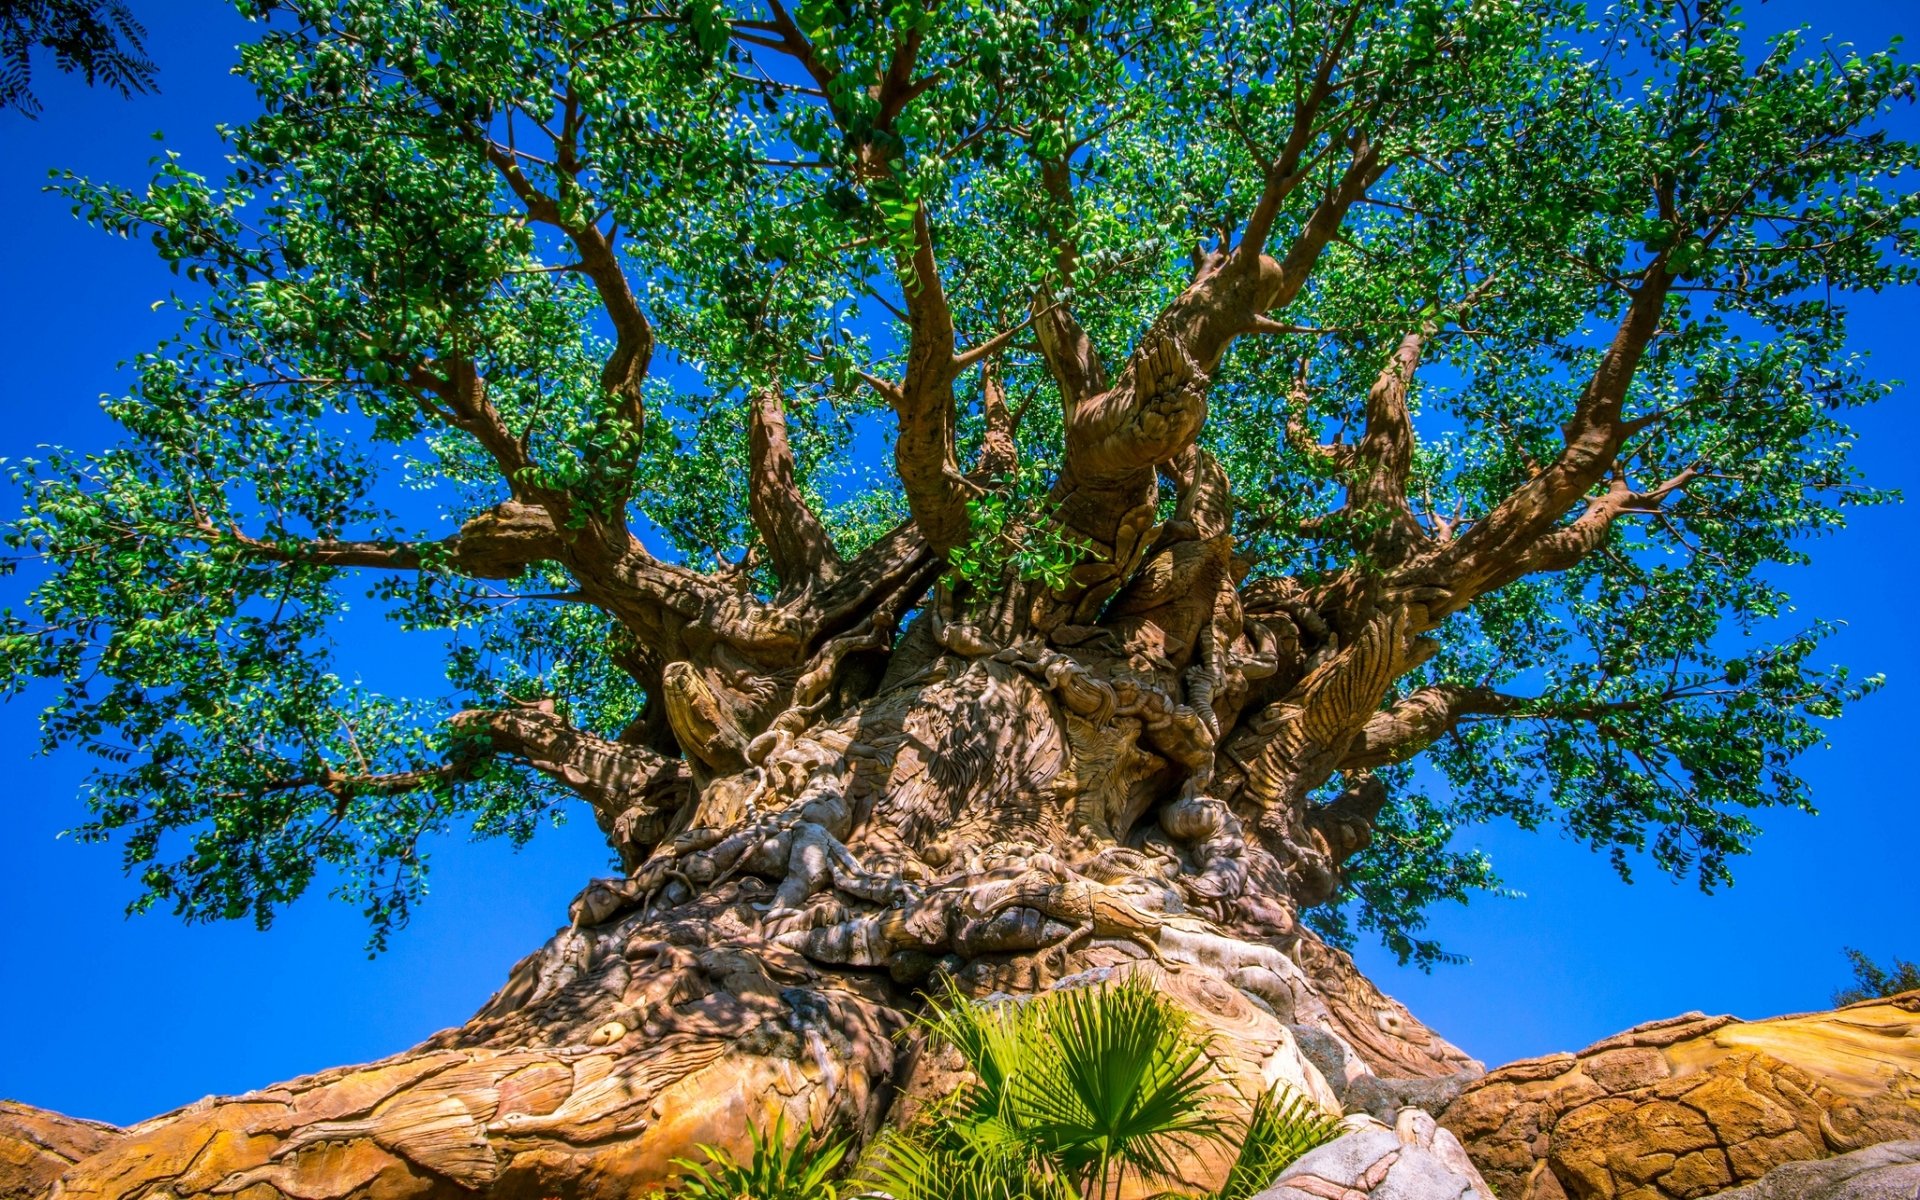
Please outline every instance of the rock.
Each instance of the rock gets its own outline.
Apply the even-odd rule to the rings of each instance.
[[[1343,1122],[1350,1132],[1296,1160],[1256,1200],[1495,1200],[1492,1192],[1473,1166],[1459,1142],[1421,1109],[1407,1108],[1398,1113],[1392,1128],[1369,1116],[1353,1116]]]
[[[1482,1077],[1476,1072],[1463,1072],[1450,1076],[1406,1079],[1364,1075],[1352,1081],[1341,1096],[1347,1112],[1364,1112],[1384,1120],[1402,1108],[1410,1106],[1436,1114],[1442,1112],[1467,1088]]]
[[[8,1100],[0,1100],[0,1200],[37,1200],[72,1164],[112,1144],[124,1135],[124,1131],[112,1125],[69,1117]]]
[[[1759,1180],[1784,1163],[1825,1158],[1878,1143],[1920,1136],[1920,991],[1825,1012],[1750,1022],[1695,1013],[1636,1027],[1575,1053],[1528,1060],[1495,1070],[1465,1090],[1442,1114],[1442,1124],[1460,1137],[1479,1169],[1505,1200],[1698,1200]]]
[[[1287,1026],[1300,1050],[1328,1082],[1338,1099],[1344,1104],[1347,1089],[1358,1079],[1371,1076],[1372,1071],[1353,1046],[1342,1037],[1328,1029],[1314,1025],[1295,1024]]]
[[[1304,1095],[1323,1111],[1335,1114],[1342,1112],[1341,1101],[1330,1082],[1301,1047],[1288,1027],[1280,1025],[1274,1050],[1262,1065],[1262,1075],[1268,1087],[1283,1086]]]
[[[1758,1182],[1717,1194],[1712,1200],[1911,1200],[1920,1195],[1920,1141],[1891,1142],[1823,1160],[1789,1163],[1773,1169]]]

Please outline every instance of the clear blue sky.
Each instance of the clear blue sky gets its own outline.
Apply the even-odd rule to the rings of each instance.
[[[37,758],[34,706],[0,705],[0,799],[9,821],[0,860],[0,1095],[106,1121],[130,1122],[213,1093],[235,1093],[329,1065],[384,1056],[465,1019],[503,979],[509,966],[563,923],[566,902],[606,858],[588,819],[545,833],[518,855],[501,843],[439,845],[429,901],[384,957],[368,962],[360,914],[317,895],[292,909],[269,934],[241,925],[183,927],[165,915],[123,919],[131,892],[113,848],[79,846],[57,835],[81,819],[82,757]],[[1732,891],[1713,897],[1655,878],[1623,887],[1602,860],[1563,840],[1493,828],[1475,835],[1527,897],[1439,913],[1440,937],[1474,962],[1423,976],[1368,948],[1362,965],[1431,1025],[1491,1063],[1580,1045],[1639,1021],[1696,1008],[1755,1016],[1822,1007],[1847,975],[1840,946],[1920,959],[1920,811],[1914,782],[1920,647],[1914,617],[1920,538],[1911,506],[1860,513],[1852,530],[1814,545],[1815,565],[1791,578],[1801,614],[1847,620],[1832,656],[1889,677],[1889,686],[1832,728],[1832,748],[1804,761],[1822,816],[1776,815]],[[50,166],[141,184],[160,129],[193,167],[216,177],[222,167],[212,125],[249,112],[250,94],[224,72],[251,28],[214,0],[129,0],[150,29],[162,93],[128,102],[44,70],[36,82],[47,111],[37,123],[0,113],[0,208],[11,236],[0,270],[0,455],[26,455],[41,443],[97,448],[111,437],[95,399],[125,386],[115,365],[167,333],[172,317],[149,310],[176,283],[144,245],[91,232],[41,189]],[[1920,26],[1917,0],[1776,0],[1750,9],[1759,30],[1804,23],[1873,49]],[[1875,481],[1920,496],[1920,423],[1909,391],[1863,415],[1861,461]],[[1883,375],[1920,381],[1920,296],[1908,291],[1858,305],[1857,334]],[[369,677],[428,670],[431,649],[374,628],[356,651]],[[18,581],[0,581],[0,603],[17,602]]]

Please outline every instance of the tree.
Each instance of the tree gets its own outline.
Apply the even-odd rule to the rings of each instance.
[[[1894,178],[1917,156],[1878,126],[1914,69],[1792,36],[1757,46],[1719,0],[1620,5],[1598,24],[1557,0],[964,5],[765,0],[656,9],[600,0],[442,5],[311,1],[241,51],[263,114],[227,130],[233,171],[218,185],[169,157],[145,190],[66,179],[78,209],[108,231],[144,234],[189,281],[181,336],[140,359],[116,448],[18,464],[27,503],[9,538],[44,573],[0,648],[10,689],[51,680],[45,739],[100,755],[87,836],[118,839],[146,897],[190,920],[271,916],[318,879],[365,907],[381,943],[419,897],[429,835],[458,825],[523,839],[565,804],[584,800],[620,863],[472,1021],[398,1058],[173,1117],[76,1170],[69,1192],[270,1188],[290,1197],[505,1186],[555,1196],[646,1182],[694,1144],[744,1137],[736,1093],[829,1128],[873,1129],[902,1069],[891,1037],[928,981],[1023,992],[1084,966],[1162,959],[1169,988],[1208,974],[1341,1032],[1387,1074],[1452,1072],[1467,1061],[1363,980],[1336,947],[1364,928],[1422,963],[1441,957],[1419,914],[1498,880],[1454,835],[1488,819],[1561,828],[1613,857],[1723,884],[1765,806],[1810,806],[1792,763],[1865,682],[1817,662],[1824,625],[1797,626],[1774,575],[1852,506],[1883,499],[1849,467],[1846,410],[1883,394],[1846,342],[1848,299],[1913,281],[1917,198]],[[444,698],[376,697],[343,682],[338,616],[365,590],[403,627],[446,639]]]
[[[12,109],[33,118],[42,108],[31,87],[32,55],[39,50],[51,51],[56,66],[65,73],[81,72],[88,84],[103,83],[125,96],[152,90],[156,67],[144,54],[145,30],[120,0],[0,0],[0,109]]]
[[[1886,997],[1909,991],[1920,990],[1920,964],[1894,958],[1890,969],[1881,966],[1858,949],[1847,947],[1844,952],[1853,970],[1854,985],[1835,991],[1833,998],[1834,1005],[1841,1006]]]

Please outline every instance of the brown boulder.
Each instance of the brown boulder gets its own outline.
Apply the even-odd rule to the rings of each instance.
[[[105,1148],[124,1135],[116,1126],[69,1117],[8,1100],[0,1100],[0,1200],[36,1200],[75,1162]]]
[[[1761,1178],[1782,1163],[1823,1158],[1920,1133],[1920,991],[1825,1012],[1749,1022],[1695,1013],[1637,1027],[1575,1053],[1528,1060],[1494,1070],[1462,1094],[1441,1116],[1501,1196],[1522,1200],[1697,1200]]]

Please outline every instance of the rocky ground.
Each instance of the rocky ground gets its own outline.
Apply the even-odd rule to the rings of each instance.
[[[1262,1200],[1867,1200],[1920,1200],[1920,991],[1823,1012],[1752,1021],[1694,1013],[1644,1024],[1581,1050],[1513,1063],[1484,1074],[1474,1067],[1397,1079],[1379,1054],[1361,1049],[1309,1013],[1284,1014],[1251,994],[1236,993],[1197,1007],[1217,1021],[1216,1035],[1258,1047],[1264,1083],[1285,1083],[1346,1114],[1347,1134],[1292,1164]],[[0,1101],[0,1200],[58,1200],[61,1177],[82,1160],[109,1150],[129,1131]],[[1176,970],[1162,984],[1177,991],[1192,984]]]

